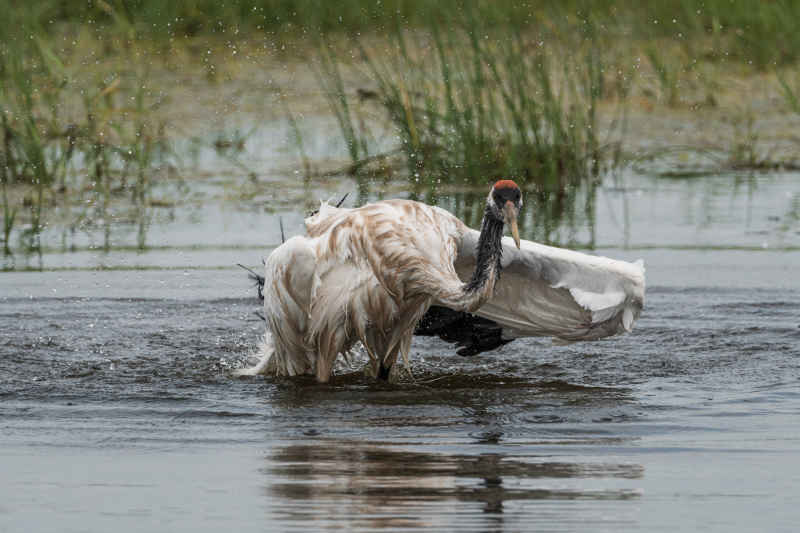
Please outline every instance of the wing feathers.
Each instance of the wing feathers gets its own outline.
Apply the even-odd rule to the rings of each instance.
[[[631,263],[523,241],[519,251],[509,237],[503,240],[503,271],[492,298],[475,313],[504,325],[504,336],[550,336],[564,341],[593,340],[631,330],[644,304],[644,267],[642,262]],[[309,236],[322,238],[332,245],[328,253],[343,261],[366,261],[384,289],[399,301],[416,296],[415,287],[432,296],[440,305],[451,307],[448,296],[468,280],[474,268],[479,232],[468,228],[445,211],[408,201],[388,201],[354,210],[335,208],[324,203],[317,214],[305,220]],[[449,262],[455,254],[456,277]]]
[[[631,330],[644,304],[644,267],[642,262],[630,263],[524,241],[519,251],[507,237],[503,242],[503,270],[493,298],[476,312],[480,315],[504,325],[504,336],[550,336],[562,341],[594,340]],[[469,230],[460,243],[456,265],[459,275],[465,280],[474,266],[478,231]]]

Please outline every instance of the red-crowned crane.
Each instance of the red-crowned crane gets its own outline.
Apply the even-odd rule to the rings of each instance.
[[[319,211],[306,220],[307,236],[292,237],[267,257],[263,282],[264,312],[268,332],[261,362],[239,374],[273,373],[279,375],[314,374],[319,382],[329,381],[335,360],[360,341],[369,356],[376,374],[385,378],[400,356],[406,362],[415,327],[431,305],[473,313],[502,325],[504,338],[547,335],[561,341],[594,340],[630,330],[644,303],[644,269],[641,262],[629,263],[520,240],[516,220],[523,203],[520,188],[511,179],[496,182],[488,195],[480,232],[470,229],[449,211],[410,200],[383,201],[348,210],[323,203]],[[505,225],[509,227],[514,241],[503,237]]]

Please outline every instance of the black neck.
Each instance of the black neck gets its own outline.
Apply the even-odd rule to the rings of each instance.
[[[473,292],[482,289],[488,280],[491,270],[495,269],[496,273],[495,280],[499,278],[501,268],[502,246],[502,240],[504,228],[504,223],[496,218],[487,206],[482,223],[477,249],[477,262],[472,277],[465,287],[466,292]]]

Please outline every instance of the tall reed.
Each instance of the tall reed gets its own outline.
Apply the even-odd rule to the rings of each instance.
[[[8,196],[8,188],[12,178],[14,163],[11,159],[10,145],[11,141],[11,132],[7,122],[7,118],[4,113],[2,116],[2,129],[0,132],[3,138],[2,149],[0,160],[0,182],[2,186],[3,212],[3,240],[4,254],[8,256],[11,252],[10,245],[10,238],[13,228],[17,212],[17,208],[10,204]]]
[[[543,46],[527,33],[510,26],[501,34],[486,25],[477,10],[466,10],[448,26],[431,25],[425,34],[407,32],[401,25],[395,25],[390,37],[394,53],[373,53],[363,39],[354,41],[368,76],[376,88],[377,99],[397,137],[399,149],[406,166],[412,196],[434,204],[444,199],[443,190],[481,184],[501,178],[513,178],[529,191],[537,212],[549,215],[528,221],[528,234],[550,242],[557,226],[535,228],[542,220],[559,221],[563,216],[574,220],[578,211],[593,212],[595,176],[620,162],[621,120],[602,131],[597,116],[600,99],[608,99],[606,84],[607,69],[595,29],[588,24],[568,55],[564,48]],[[333,47],[323,48],[318,76],[324,91],[335,96],[336,105],[332,105],[354,161],[364,156],[350,118],[357,103],[346,96]],[[620,89],[618,97],[623,102],[628,94]],[[629,82],[617,80],[622,87]]]
[[[33,188],[33,196],[29,200],[29,214],[30,226],[21,233],[29,248],[39,247],[39,237],[42,227],[42,210],[46,194],[63,176],[73,152],[64,146],[51,146],[53,139],[61,139],[59,113],[64,82],[60,63],[44,41],[35,38],[30,44],[21,41],[18,36],[5,41],[1,60],[2,64],[0,80],[0,101],[3,105],[3,158],[5,165],[4,176],[4,202],[7,206],[7,188],[10,183],[27,184]],[[6,206],[4,218],[4,231],[10,234],[15,218]],[[9,236],[5,240],[7,249]]]
[[[330,45],[323,39],[319,47],[318,62],[315,66],[314,71],[317,79],[332,112],[336,118],[340,132],[345,143],[352,163],[355,164],[364,158],[369,157],[367,139],[364,129],[357,124],[357,120],[348,99],[344,86],[339,59],[333,55]]]
[[[609,144],[601,144],[596,108],[604,90],[604,62],[592,35],[568,56],[574,59],[556,63],[553,50],[540,46],[527,35],[515,30],[501,36],[487,29],[474,12],[465,16],[458,25],[442,30],[434,24],[430,29],[431,49],[407,44],[407,34],[399,26],[393,33],[397,59],[387,59],[390,54],[374,54],[359,42],[362,56],[379,94],[379,99],[398,135],[410,175],[434,183],[478,183],[502,177],[512,177],[524,183],[552,190],[565,187],[598,173],[605,162],[605,151]]]
[[[779,84],[784,101],[792,112],[796,113],[800,113],[800,83],[796,83],[800,78],[795,75],[794,81],[790,79],[786,72],[778,72],[777,76]]]
[[[144,248],[147,223],[147,198],[152,175],[169,156],[165,141],[164,127],[146,93],[147,73],[115,75],[110,83],[102,81],[99,88],[91,88],[91,81],[73,78],[44,39],[23,39],[17,34],[9,34],[6,26],[0,33],[9,37],[0,43],[0,107],[2,111],[2,130],[0,134],[0,177],[2,184],[4,252],[11,253],[11,233],[21,217],[18,207],[11,198],[24,196],[23,205],[29,207],[24,220],[28,225],[19,234],[27,249],[39,249],[41,242],[41,232],[45,224],[44,207],[72,194],[81,196],[87,188],[94,197],[78,205],[93,206],[102,224],[104,250],[110,250],[114,195],[128,188],[128,179],[134,177],[132,200],[137,210],[136,218],[140,225],[137,240],[140,248]],[[78,102],[83,102],[83,115],[65,116],[64,108],[75,109]],[[73,159],[80,161],[81,168],[70,170]],[[78,180],[85,179],[86,183],[69,181],[70,173]],[[129,87],[125,85],[123,77],[133,80]],[[93,221],[91,215],[83,221]]]
[[[487,26],[498,28],[523,28],[534,31],[555,21],[569,21],[564,32],[573,33],[581,30],[584,20],[590,18],[624,32],[631,40],[674,39],[684,46],[689,57],[705,57],[717,61],[736,61],[765,69],[775,64],[790,64],[800,59],[800,32],[796,32],[796,22],[800,17],[800,3],[792,0],[735,1],[727,0],[681,0],[644,2],[637,0],[542,0],[535,2],[521,2],[517,0],[383,0],[376,2],[353,0],[322,2],[315,0],[240,0],[225,2],[202,0],[167,2],[160,0],[115,0],[87,2],[55,2],[51,0],[0,0],[0,13],[24,12],[26,18],[41,25],[59,23],[68,26],[91,21],[95,33],[110,47],[124,47],[134,40],[170,42],[180,39],[218,35],[224,37],[264,34],[281,39],[342,33],[351,34],[390,31],[396,24],[408,29],[425,27],[432,21],[448,22],[472,10]]]

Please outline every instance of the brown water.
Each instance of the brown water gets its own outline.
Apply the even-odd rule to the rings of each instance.
[[[347,371],[324,387],[306,379],[231,378],[230,369],[243,365],[261,333],[254,292],[235,262],[254,264],[279,241],[277,214],[222,194],[224,185],[207,184],[203,203],[156,209],[147,231],[151,249],[136,251],[133,227],[115,224],[111,250],[99,249],[92,228],[74,235],[73,246],[61,247],[58,225],[46,230],[43,252],[6,258],[7,268],[43,267],[43,271],[0,272],[0,531],[308,531],[324,529],[470,531],[795,531],[800,515],[800,222],[798,175],[720,176],[689,180],[666,180],[630,174],[604,183],[595,193],[595,219],[561,223],[554,235],[579,244],[593,240],[602,254],[625,259],[645,258],[648,278],[647,306],[633,334],[596,343],[556,347],[541,339],[518,340],[488,354],[462,359],[445,342],[419,337],[412,348],[414,381],[388,386]],[[297,233],[302,215],[298,204],[289,200],[281,211],[288,233]],[[335,180],[311,193],[322,198],[357,187],[347,180]],[[286,198],[303,198],[304,188],[286,185]]]

